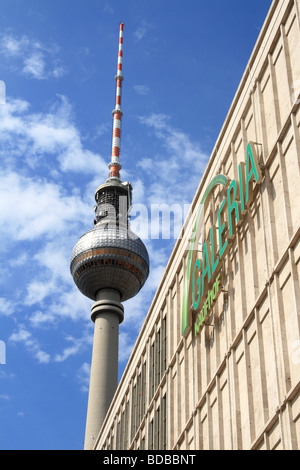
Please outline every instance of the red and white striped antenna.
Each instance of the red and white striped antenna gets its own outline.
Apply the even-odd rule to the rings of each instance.
[[[120,149],[121,125],[121,120],[123,113],[121,109],[121,86],[123,78],[122,71],[122,58],[123,54],[122,50],[123,46],[123,33],[124,23],[120,23],[119,40],[118,63],[117,75],[115,76],[116,84],[116,96],[115,107],[112,112],[113,116],[113,125],[112,146],[111,161],[108,166],[110,170],[109,178],[113,178],[120,179],[120,171],[121,165],[119,161]]]

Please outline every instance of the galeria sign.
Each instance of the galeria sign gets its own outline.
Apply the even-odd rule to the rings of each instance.
[[[186,335],[192,323],[192,311],[199,311],[195,324],[195,335],[199,332],[201,326],[221,291],[221,275],[220,271],[222,262],[227,254],[236,235],[236,229],[242,222],[253,199],[254,184],[261,183],[262,177],[258,157],[253,141],[248,143],[246,163],[242,162],[238,167],[239,180],[231,180],[223,175],[216,175],[208,186],[201,201],[190,242],[185,279],[183,299],[182,318],[182,335]],[[220,205],[217,216],[218,228],[212,224],[208,233],[208,237],[203,243],[201,257],[198,257],[198,247],[205,209],[214,189],[218,185],[224,186],[224,197]]]

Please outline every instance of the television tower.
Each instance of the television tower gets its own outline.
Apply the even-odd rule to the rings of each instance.
[[[143,286],[149,274],[149,257],[145,245],[130,229],[128,213],[131,207],[132,193],[132,185],[128,182],[122,182],[120,178],[121,165],[119,161],[122,110],[121,109],[121,88],[123,79],[122,72],[123,24],[121,22],[119,36],[118,68],[116,78],[116,96],[115,107],[113,111],[113,127],[111,161],[108,166],[110,171],[107,181],[97,188],[95,194],[95,212],[94,227],[81,237],[76,244],[71,254],[70,270],[75,283],[80,291],[95,302],[91,309],[91,318],[94,323],[94,335],[84,449],[93,449],[97,437],[117,387],[118,379],[118,347],[119,325],[124,319],[124,308],[122,302],[135,296]]]

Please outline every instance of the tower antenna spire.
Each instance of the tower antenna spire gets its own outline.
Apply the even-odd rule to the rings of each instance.
[[[120,150],[121,126],[121,120],[123,113],[121,109],[121,96],[123,76],[122,73],[123,42],[123,34],[124,22],[120,23],[119,35],[119,39],[118,62],[117,73],[115,77],[116,83],[116,94],[115,107],[112,112],[113,116],[113,127],[112,144],[111,161],[108,166],[110,170],[109,178],[113,178],[120,179],[120,174],[121,164],[119,160]]]

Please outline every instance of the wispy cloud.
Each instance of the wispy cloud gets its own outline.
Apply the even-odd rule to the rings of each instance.
[[[148,94],[150,90],[148,86],[144,85],[136,85],[135,84],[134,89],[139,95],[144,95],[144,96]]]
[[[14,69],[15,69],[26,76],[36,79],[59,78],[64,75],[66,71],[61,62],[58,56],[59,49],[57,45],[46,45],[32,39],[25,35],[21,37],[17,37],[10,33],[3,33],[0,38],[0,53]]]
[[[6,161],[16,162],[16,157],[21,157],[26,163],[32,167],[46,161],[47,157],[52,156],[58,159],[60,169],[64,171],[81,172],[87,174],[103,171],[107,172],[107,164],[101,156],[84,148],[80,132],[73,121],[71,106],[65,96],[59,95],[57,100],[50,109],[48,113],[31,113],[29,103],[24,100],[10,98],[4,106],[0,106],[0,136],[3,143],[0,153]],[[49,168],[53,165],[49,159]]]
[[[79,197],[65,194],[64,190],[60,185],[37,178],[19,175],[16,171],[9,171],[5,173],[0,172],[0,208],[2,220],[0,231],[2,238],[10,237],[10,241],[29,241],[44,237],[44,242],[47,242],[65,231],[74,227],[73,222],[76,216],[88,217],[86,214],[88,206],[83,203]],[[17,207],[18,217],[15,217]],[[14,191],[10,190],[14,187]]]
[[[114,14],[114,10],[112,6],[109,2],[105,2],[103,9],[104,14],[105,13],[108,13],[112,15]]]
[[[0,315],[3,315],[8,316],[14,313],[15,309],[15,307],[14,302],[3,297],[0,297]]]
[[[147,31],[147,29],[145,25],[142,25],[140,26],[136,29],[134,33],[134,37],[138,40],[141,40],[145,35]]]
[[[140,122],[145,125],[160,143],[162,147],[162,152],[155,155],[146,156],[139,161],[139,165],[143,168],[145,172],[151,174],[151,181],[148,188],[149,200],[150,203],[156,203],[164,202],[171,205],[176,203],[185,204],[191,203],[191,198],[195,191],[199,183],[200,177],[208,161],[208,155],[202,151],[200,143],[191,140],[190,136],[172,125],[170,116],[160,113],[152,113],[150,116],[139,116]],[[176,187],[176,192],[172,191],[165,191],[166,184],[172,184],[172,187]],[[188,180],[189,184],[185,184]]]
[[[33,337],[32,333],[25,328],[24,325],[20,325],[18,330],[12,334],[9,338],[9,342],[13,344],[18,343],[23,343],[27,350],[36,358],[38,362],[44,364],[49,363],[50,359],[50,355],[42,350],[38,340]]]
[[[44,79],[45,77],[45,62],[43,54],[40,52],[34,52],[31,56],[24,59],[24,66],[22,70],[26,75],[30,75],[34,78],[40,79]]]
[[[6,86],[4,81],[0,80],[0,105],[3,104],[5,104],[6,100]]]
[[[147,22],[148,21],[142,20],[141,23],[136,29],[133,34],[135,39],[138,41],[139,41],[147,34],[150,29],[152,29],[152,25]]]
[[[81,383],[81,391],[86,392],[88,392],[89,388],[90,376],[90,370],[91,368],[90,363],[84,362],[80,368],[77,372],[76,377],[76,378],[80,385]]]
[[[10,397],[9,396],[4,394],[0,394],[0,400],[4,400],[9,401],[10,399]]]
[[[18,39],[13,36],[10,34],[3,34],[1,38],[0,46],[0,50],[3,55],[14,57],[18,56],[22,54],[24,50],[28,48],[30,43],[28,37],[24,36],[22,38]],[[39,43],[35,43],[35,47],[39,47],[38,46]]]
[[[54,360],[57,362],[62,362],[69,358],[70,356],[74,356],[75,355],[84,348],[88,345],[92,344],[92,341],[93,337],[90,333],[92,332],[85,332],[81,338],[75,338],[71,336],[66,336],[66,340],[70,345],[63,350],[62,354],[58,354],[56,355]]]

